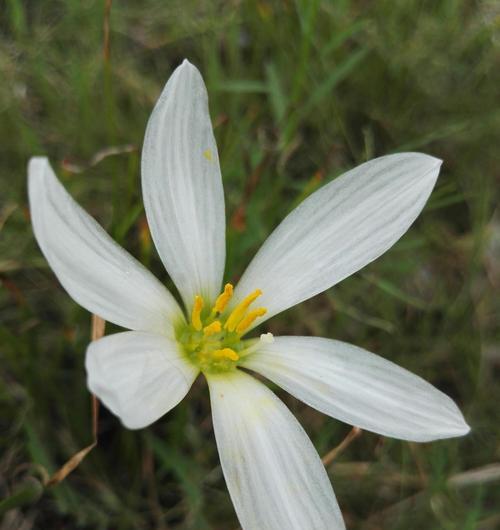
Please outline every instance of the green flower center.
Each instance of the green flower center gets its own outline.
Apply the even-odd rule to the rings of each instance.
[[[211,309],[204,308],[204,299],[199,295],[195,296],[190,322],[181,326],[177,331],[176,338],[183,352],[191,363],[197,366],[204,373],[221,373],[235,370],[240,358],[247,353],[254,343],[256,339],[243,340],[242,337],[256,319],[265,314],[266,308],[249,309],[251,304],[263,293],[258,289],[249,295],[228,314],[223,313],[233,294],[233,288],[232,284],[226,284],[223,293],[219,295],[214,305]]]

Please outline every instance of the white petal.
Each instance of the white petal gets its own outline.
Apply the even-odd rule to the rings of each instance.
[[[450,398],[424,380],[391,362],[358,347],[338,341],[312,337],[276,337],[272,344],[262,344],[258,352],[245,358],[243,365],[263,375],[312,407],[352,425],[387,436],[421,442],[464,435],[470,430],[460,411]]]
[[[90,343],[86,355],[87,384],[90,390],[130,429],[142,428],[152,423],[174,407],[185,397],[199,371],[181,355],[175,342],[162,335],[133,331],[111,335]]]
[[[382,157],[363,164],[339,177],[315,192],[286,217],[265,242],[249,266],[238,284],[232,306],[258,287],[264,292],[258,304],[268,309],[266,316],[257,320],[255,326],[276,314],[331,287],[378,257],[391,247],[407,230],[421,211],[430,194],[438,175],[441,161],[432,157],[417,153],[406,153]]]
[[[94,219],[87,214],[69,195],[54,174],[47,158],[35,157],[30,160],[28,168],[30,209],[33,228],[38,244],[58,279],[73,299],[89,311],[98,315],[104,319],[126,328],[171,333],[173,321],[183,318],[180,308],[171,295],[155,277],[111,238]]]
[[[230,375],[208,376],[215,433],[225,479],[241,525],[244,530],[332,530],[345,528],[328,476],[314,447],[301,426],[287,408],[267,387],[248,375],[239,371]]]
[[[161,258],[189,310],[196,294],[203,295],[211,302],[218,295],[221,285],[225,259],[225,219],[223,190],[217,148],[214,137],[208,109],[208,100],[205,86],[199,71],[186,60],[175,71],[167,83],[149,120],[142,153],[142,183],[145,207],[153,238]]]

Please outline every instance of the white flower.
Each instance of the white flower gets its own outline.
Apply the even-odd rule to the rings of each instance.
[[[264,320],[335,285],[384,253],[403,235],[421,211],[437,179],[441,162],[425,154],[407,153],[381,157],[353,169],[311,195],[278,226],[258,252],[234,290],[228,283],[220,295],[225,261],[225,219],[223,191],[218,155],[209,117],[205,85],[197,69],[185,60],[170,78],[149,120],[142,156],[142,185],[146,212],[156,247],[185,304],[184,312],[169,292],[137,261],[113,241],[95,221],[73,201],[56,178],[46,158],[32,158],[29,164],[29,194],[34,233],[51,267],[68,293],[87,310],[131,331],[111,335],[90,344],[86,356],[89,389],[129,428],[144,428],[174,407],[186,394],[200,371],[208,379],[216,438],[226,482],[242,527],[246,530],[328,530],[345,528],[328,476],[309,438],[288,409],[268,388],[239,367],[258,372],[314,408],[343,421],[383,435],[419,442],[463,435],[470,430],[453,400],[420,378],[372,353],[340,341],[309,337],[273,337],[268,332],[259,339],[245,339],[245,334]]]

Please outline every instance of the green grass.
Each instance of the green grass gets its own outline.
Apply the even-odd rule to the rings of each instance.
[[[43,469],[52,472],[91,440],[90,404],[83,365],[91,317],[66,295],[49,269],[32,236],[26,198],[26,162],[31,155],[47,154],[70,193],[122,244],[171,286],[148,237],[140,194],[139,155],[147,118],[166,79],[185,56],[200,68],[207,83],[226,190],[228,270],[235,279],[269,232],[297,203],[323,183],[368,158],[404,150],[421,150],[445,160],[439,183],[420,218],[399,243],[384,256],[335,288],[267,322],[272,333],[314,334],[348,341],[381,354],[422,376],[456,399],[473,429],[466,438],[418,445],[362,433],[328,469],[349,529],[494,530],[500,523],[498,476],[489,479],[484,471],[457,484],[457,473],[484,468],[500,460],[498,405],[500,398],[499,294],[500,274],[498,180],[500,12],[493,2],[400,0],[369,3],[351,0],[226,1],[158,0],[115,2],[111,14],[111,54],[108,63],[103,58],[103,1],[5,1],[0,9],[0,330],[1,412],[0,496],[8,496]],[[5,528],[35,528],[235,530],[238,526],[221,473],[211,427],[207,388],[200,378],[184,402],[150,428],[135,432],[125,430],[116,418],[102,409],[99,445],[61,485],[48,489],[37,503],[31,498],[4,517]],[[311,409],[276,389],[305,427],[321,455],[340,443],[350,428]],[[116,146],[118,153],[90,165],[97,152]]]

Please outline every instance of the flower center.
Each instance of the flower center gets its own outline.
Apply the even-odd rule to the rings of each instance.
[[[183,351],[189,360],[204,372],[217,373],[234,370],[240,357],[249,352],[256,340],[241,340],[243,336],[256,319],[264,315],[268,311],[262,307],[250,309],[251,304],[263,293],[259,288],[250,294],[229,313],[224,313],[227,306],[233,294],[233,285],[228,282],[212,308],[206,308],[202,296],[196,294],[192,310],[190,322],[180,328],[177,333],[177,339]]]

